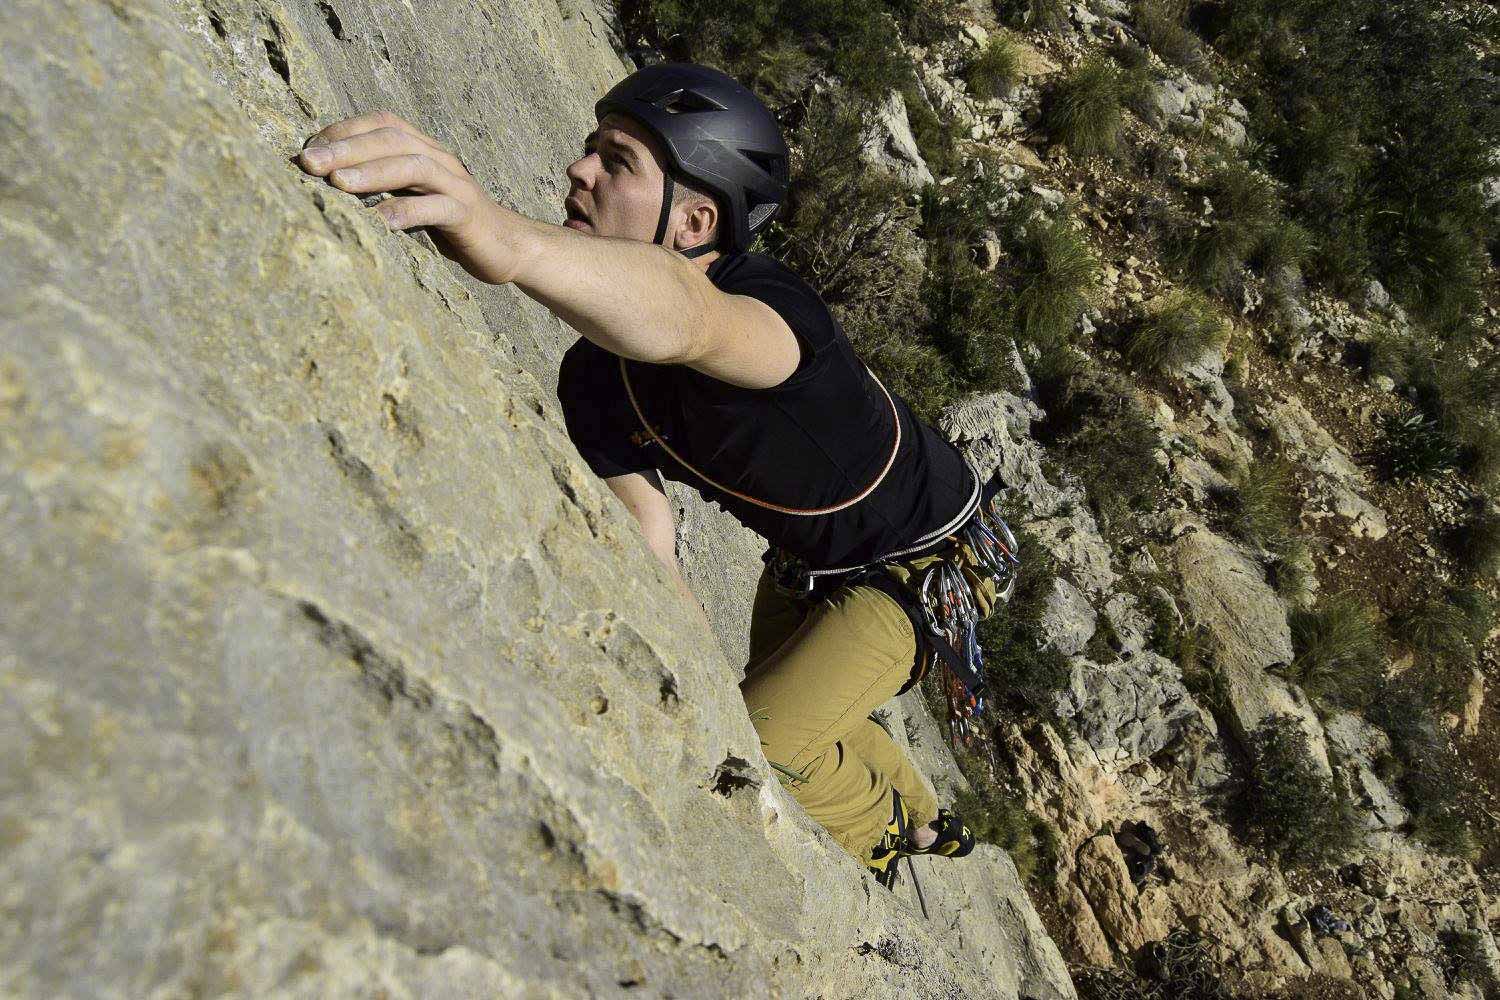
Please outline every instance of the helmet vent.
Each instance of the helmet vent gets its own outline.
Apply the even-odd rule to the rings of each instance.
[[[786,157],[778,154],[756,150],[741,150],[742,155],[754,163],[780,184],[785,184],[788,179],[788,166]]]
[[[688,90],[682,90],[674,93],[657,102],[658,107],[670,114],[676,114],[724,110],[719,104],[698,93]]]
[[[764,226],[775,213],[779,207],[779,203],[771,202],[758,205],[749,211],[747,220],[750,232],[754,233]]]

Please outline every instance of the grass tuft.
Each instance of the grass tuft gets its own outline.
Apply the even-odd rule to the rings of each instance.
[[[1088,294],[1096,285],[1100,269],[1099,260],[1082,231],[1074,227],[1066,216],[1052,218],[1033,216],[1024,223],[1018,222],[1025,214],[1013,215],[1007,228],[1009,254],[997,276],[1008,283],[1014,293],[1017,324],[1022,338],[1035,344],[1062,342],[1070,338],[1078,318],[1088,304]]]
[[[1217,499],[1226,510],[1230,532],[1240,540],[1260,548],[1276,548],[1288,537],[1294,535],[1293,518],[1295,487],[1291,466],[1282,459],[1267,459],[1251,463],[1238,471],[1232,481],[1231,488],[1218,494]]]
[[[1046,99],[1042,121],[1043,127],[1053,142],[1064,144],[1075,156],[1084,157],[1115,153],[1119,151],[1125,93],[1120,70],[1109,60],[1100,55],[1087,58],[1059,82]]]
[[[1281,220],[1268,227],[1250,255],[1249,263],[1261,274],[1269,275],[1283,268],[1300,267],[1312,257],[1316,249],[1316,242],[1311,232],[1296,222],[1288,220]]]
[[[1215,307],[1202,296],[1189,290],[1182,290],[1168,297],[1156,311],[1145,316],[1128,335],[1123,350],[1126,359],[1134,366],[1162,371],[1172,371],[1198,360],[1212,347],[1226,340],[1227,323]]]
[[[1287,672],[1288,679],[1298,683],[1313,699],[1353,709],[1363,709],[1378,690],[1387,665],[1388,653],[1374,608],[1351,592],[1325,596],[1315,609],[1293,612],[1290,620],[1295,656]]]
[[[991,37],[986,45],[979,53],[963,70],[962,77],[968,83],[970,95],[980,100],[996,99],[1007,93],[1020,80],[1020,59],[1019,52],[1014,42],[1008,35],[996,34]]]
[[[1187,0],[1137,0],[1133,18],[1135,26],[1147,43],[1164,61],[1192,70],[1203,66],[1205,53],[1200,40],[1186,24]]]
[[[1279,194],[1274,181],[1237,158],[1217,160],[1200,182],[1189,185],[1185,192],[1191,204],[1205,206],[1202,217],[1188,213],[1168,217],[1162,253],[1170,265],[1206,291],[1220,292],[1229,287],[1249,258],[1264,247],[1283,224]],[[1288,243],[1281,252],[1292,249]]]

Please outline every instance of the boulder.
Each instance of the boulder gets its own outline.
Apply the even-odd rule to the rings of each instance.
[[[1097,615],[1084,595],[1064,577],[1059,576],[1054,578],[1044,602],[1038,625],[1046,636],[1049,644],[1065,656],[1081,654],[1095,633]]]
[[[1290,457],[1312,472],[1321,498],[1335,514],[1347,521],[1352,535],[1373,540],[1384,538],[1389,531],[1385,512],[1364,497],[1373,487],[1369,476],[1317,421],[1300,399],[1294,396],[1278,394],[1256,408],[1256,416]]]
[[[921,153],[911,129],[904,99],[900,91],[892,90],[876,110],[876,118],[869,139],[863,148],[863,155],[869,163],[887,170],[909,188],[919,189],[935,180]]]
[[[1375,829],[1396,830],[1408,821],[1409,814],[1394,792],[1377,774],[1374,767],[1375,760],[1390,750],[1390,741],[1384,732],[1353,713],[1343,712],[1325,720],[1324,727],[1328,746],[1351,776],[1350,786],[1364,812],[1368,824]]]
[[[1303,693],[1268,671],[1290,663],[1294,652],[1285,607],[1264,579],[1263,571],[1236,546],[1204,527],[1191,525],[1173,542],[1173,559],[1181,578],[1187,615],[1209,629],[1216,643],[1215,664],[1222,670],[1230,717],[1237,737],[1243,740],[1271,715],[1286,713],[1296,717],[1307,734],[1315,762],[1324,773],[1331,773],[1321,725]]]

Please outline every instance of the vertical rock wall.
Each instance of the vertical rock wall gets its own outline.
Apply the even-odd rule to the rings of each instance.
[[[0,17],[0,745],[0,992],[21,997],[285,993],[290,996],[878,995],[1071,996],[1066,974],[1003,858],[972,870],[1005,905],[968,914],[963,942],[873,885],[785,796],[762,765],[730,668],[662,577],[625,511],[584,468],[562,431],[548,381],[571,334],[518,294],[464,281],[419,238],[389,234],[350,197],[303,176],[287,160],[305,135],[330,120],[383,105],[448,142],[495,195],[539,217],[557,216],[561,178],[600,91],[622,73],[601,12],[582,2],[358,2],[354,0],[14,0]]]

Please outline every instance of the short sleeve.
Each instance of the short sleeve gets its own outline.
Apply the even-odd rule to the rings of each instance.
[[[751,269],[730,271],[718,285],[722,292],[756,298],[775,310],[796,337],[802,350],[798,367],[785,381],[761,392],[780,392],[800,385],[814,377],[829,361],[837,335],[836,323],[828,308],[812,288],[789,271],[769,268]]]
[[[581,337],[564,355],[559,370],[558,396],[569,437],[592,471],[602,479],[652,469],[655,463],[632,434],[640,425],[626,397],[618,366],[618,356]]]

